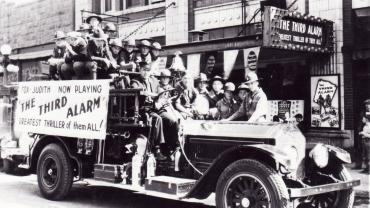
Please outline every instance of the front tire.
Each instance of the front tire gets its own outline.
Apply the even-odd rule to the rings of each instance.
[[[65,151],[59,145],[55,144],[50,144],[45,147],[40,155],[37,165],[37,173],[38,185],[41,193],[45,198],[53,200],[61,200],[65,198],[68,194],[71,188],[73,181],[73,176],[71,163],[70,159]]]
[[[352,208],[353,206],[355,194],[353,188],[347,189],[339,191],[326,193],[325,194],[315,195],[311,196],[306,199],[307,202],[297,207],[300,208],[314,208],[318,207],[325,208]],[[337,179],[343,181],[347,181],[352,179],[352,177],[344,166],[344,165],[340,164],[335,166],[330,166],[323,172],[326,174],[331,175]],[[318,185],[325,184],[329,182],[331,183],[335,183],[335,181],[330,181],[326,178],[315,177],[314,185]]]
[[[218,208],[239,207],[244,208],[248,207],[252,208],[256,207],[273,208],[284,208],[288,207],[289,200],[287,189],[284,182],[279,174],[271,168],[255,160],[247,159],[243,159],[235,162],[228,166],[223,172],[218,180],[216,188],[216,205]]]

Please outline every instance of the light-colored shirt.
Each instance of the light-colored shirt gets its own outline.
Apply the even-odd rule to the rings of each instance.
[[[268,112],[268,106],[267,97],[266,95],[261,88],[258,88],[257,90],[253,92],[248,94],[244,99],[238,111],[233,115],[232,114],[233,120],[246,115],[248,123],[249,122],[261,122],[266,121],[266,117]]]

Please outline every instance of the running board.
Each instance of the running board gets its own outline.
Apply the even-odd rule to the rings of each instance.
[[[113,187],[125,190],[131,191],[135,193],[166,199],[175,200],[193,203],[197,203],[211,206],[215,206],[215,202],[213,198],[214,196],[209,199],[203,200],[196,199],[192,198],[183,198],[187,193],[188,192],[176,195],[155,191],[149,190],[145,190],[145,186],[135,187],[130,184],[114,183],[92,179],[83,179],[82,181],[87,183],[87,186],[98,186]]]

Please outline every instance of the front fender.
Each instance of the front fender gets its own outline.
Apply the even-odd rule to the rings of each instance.
[[[211,165],[207,170],[196,183],[193,187],[184,198],[194,198],[203,199],[209,196],[210,193],[214,192],[219,177],[224,169],[232,163],[238,160],[243,159],[253,159],[257,160],[274,169],[278,171],[280,166],[289,167],[290,163],[290,159],[288,155],[285,154],[274,146],[265,144],[256,144],[254,145],[244,145],[231,148],[225,151],[221,154],[213,161]]]
[[[346,151],[340,148],[330,145],[325,145],[325,146],[328,150],[329,153],[340,161],[344,163],[346,163],[350,164],[351,162],[351,158],[350,154]]]

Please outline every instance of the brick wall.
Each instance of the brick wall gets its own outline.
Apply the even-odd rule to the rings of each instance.
[[[344,103],[345,125],[345,129],[354,129],[354,96],[353,98],[354,90],[353,88],[352,53],[354,41],[353,29],[352,20],[352,0],[343,0],[343,70],[344,92]]]
[[[73,30],[74,16],[73,4],[74,0],[36,0],[25,3],[17,3],[18,1],[11,2],[7,1],[0,1],[0,29],[1,33],[0,38],[0,44],[7,42],[14,48],[19,48],[28,47],[45,44],[53,41],[54,32],[57,30],[69,31]]]

